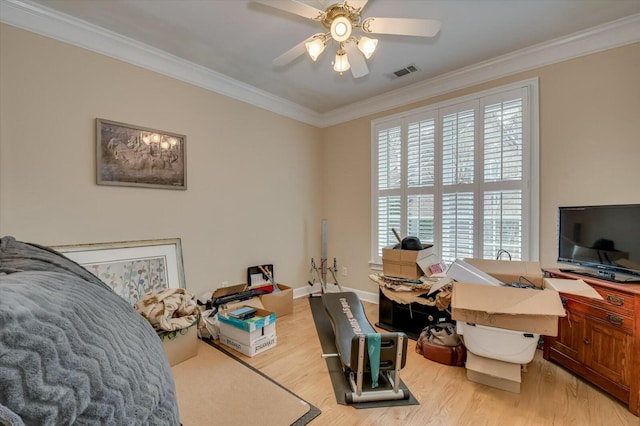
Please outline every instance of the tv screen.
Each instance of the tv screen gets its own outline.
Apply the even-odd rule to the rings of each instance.
[[[572,264],[604,271],[640,276],[640,204],[634,205],[623,205],[564,207],[559,207],[559,229],[558,262]],[[601,272],[600,276],[606,277],[606,273]]]

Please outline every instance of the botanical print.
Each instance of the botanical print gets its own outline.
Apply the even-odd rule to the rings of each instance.
[[[135,259],[117,262],[86,264],[82,265],[99,278],[133,306],[146,292],[158,292],[169,287],[166,269],[166,257],[155,257],[157,258]]]

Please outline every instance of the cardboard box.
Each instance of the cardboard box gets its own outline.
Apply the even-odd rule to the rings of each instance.
[[[238,284],[226,287],[219,288],[215,290],[212,294],[212,298],[218,299],[227,296],[233,295],[247,290],[247,285],[243,283],[242,284]]]
[[[537,262],[502,261],[473,259],[464,259],[467,263],[506,283],[519,281],[522,276],[542,290],[495,286],[488,286],[458,282],[453,283],[452,316],[454,320],[513,330],[557,337],[558,329],[558,318],[566,315],[558,292],[576,294],[577,290],[581,295],[601,299],[600,295],[588,285],[580,280],[545,279]]]
[[[265,309],[259,297],[255,297],[245,300],[237,301],[229,303],[225,305],[225,309],[230,310],[234,310],[239,308],[243,306],[248,306],[260,309]],[[277,318],[277,313],[276,316]]]
[[[382,249],[383,273],[386,276],[410,279],[417,279],[424,275],[424,271],[428,271],[428,267],[437,262],[434,246],[430,244],[423,244],[423,250],[408,250],[394,249],[392,245]]]
[[[503,283],[517,282],[520,280],[524,282],[520,277],[522,277],[537,287],[543,288],[543,273],[539,262],[529,261],[508,261],[469,258],[463,260],[468,264],[475,267],[499,280]]]
[[[260,296],[260,299],[265,309],[274,312],[278,318],[293,313],[293,289],[282,284],[278,283],[279,292],[267,294]]]
[[[270,336],[266,335],[254,341],[249,345],[238,342],[224,335],[220,335],[220,343],[230,347],[250,357],[265,351],[277,345],[277,338],[275,334]]]
[[[495,327],[552,336],[557,336],[558,326],[558,317],[566,316],[565,311],[557,292],[515,288],[487,286],[458,282],[454,282],[451,306],[453,320]]]
[[[257,340],[265,336],[272,336],[276,334],[276,324],[272,323],[253,331],[246,331],[223,322],[219,322],[219,334],[229,338],[239,343],[249,346],[253,344]]]
[[[218,317],[219,322],[232,326],[247,332],[252,332],[268,325],[276,322],[276,313],[263,309],[257,309],[256,314],[253,318],[245,320],[229,316],[229,312],[246,305],[237,304],[230,308],[220,311]]]
[[[170,332],[160,332],[158,335],[162,341],[163,346],[171,367],[197,355],[197,321],[192,325],[183,329]]]
[[[226,305],[230,310],[233,306],[234,309],[244,305],[267,310],[275,313],[277,318],[293,313],[293,289],[282,284],[278,284],[279,292],[275,293],[271,293],[245,300],[230,303]]]
[[[521,365],[482,357],[467,351],[466,367],[468,380],[478,383],[515,393],[520,393],[521,377]]]

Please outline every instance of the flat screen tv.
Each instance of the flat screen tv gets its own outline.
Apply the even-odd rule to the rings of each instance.
[[[560,207],[558,221],[559,234],[558,253],[558,262],[586,268],[588,270],[574,270],[577,272],[597,276],[601,278],[619,282],[630,281],[640,281],[640,204],[632,205],[610,205],[594,206]]]

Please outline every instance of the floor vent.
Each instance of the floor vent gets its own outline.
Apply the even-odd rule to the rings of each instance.
[[[392,73],[396,78],[404,76],[414,72],[418,71],[418,68],[414,65],[410,65],[406,67],[398,70]]]

